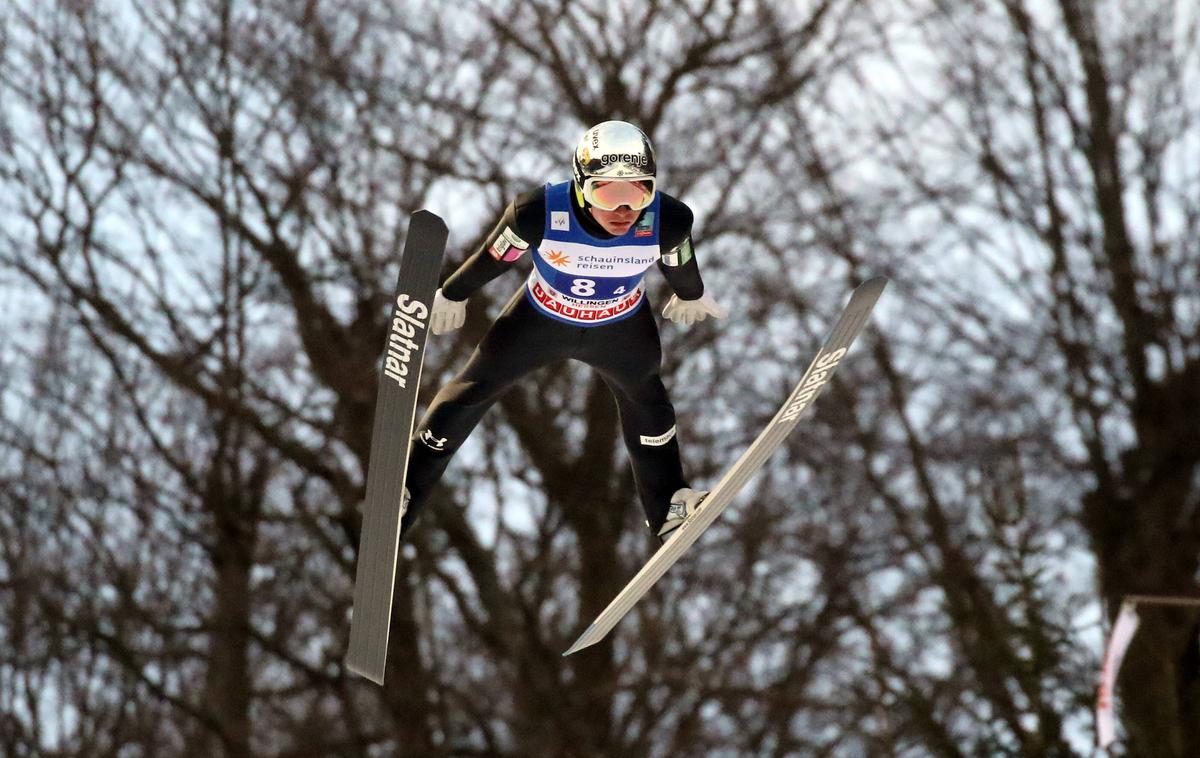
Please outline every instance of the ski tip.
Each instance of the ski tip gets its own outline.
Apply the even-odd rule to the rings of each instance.
[[[421,209],[413,212],[410,222],[411,225],[422,226],[426,226],[443,230],[447,229],[445,222],[440,216],[426,209]]]
[[[881,293],[889,282],[889,279],[885,276],[875,276],[861,283],[856,289],[856,294],[860,293],[876,297]]]
[[[413,220],[421,219],[427,221],[435,221],[444,223],[440,216],[429,210],[424,208],[416,211],[412,215]]]

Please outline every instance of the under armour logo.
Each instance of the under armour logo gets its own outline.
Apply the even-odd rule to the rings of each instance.
[[[433,435],[431,431],[427,429],[422,434],[420,438],[423,443],[435,450],[443,451],[449,438],[438,438]]]

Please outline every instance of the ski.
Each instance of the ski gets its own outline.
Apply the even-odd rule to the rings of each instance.
[[[353,600],[353,609],[346,665],[348,669],[382,686],[384,677],[399,541],[406,470],[431,307],[438,282],[448,231],[443,219],[423,209],[412,215],[405,243],[381,371],[375,410]]]
[[[600,615],[563,655],[568,655],[600,642],[712,523],[791,432],[804,412],[810,407],[866,323],[872,310],[888,281],[885,277],[876,277],[857,286],[822,347],[791,394],[771,421],[750,446],[717,483],[696,511],[685,520]]]

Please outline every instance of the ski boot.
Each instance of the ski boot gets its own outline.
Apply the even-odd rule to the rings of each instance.
[[[681,488],[672,495],[666,520],[657,535],[664,545],[675,530],[693,513],[699,508],[709,492],[705,490],[699,491],[688,488]]]

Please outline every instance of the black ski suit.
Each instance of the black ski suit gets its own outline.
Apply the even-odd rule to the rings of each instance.
[[[624,440],[632,462],[635,483],[650,527],[656,533],[666,519],[670,497],[679,488],[686,487],[675,430],[676,418],[660,375],[661,345],[651,305],[645,295],[630,316],[613,323],[583,326],[554,319],[534,305],[524,285],[512,297],[459,374],[439,391],[415,431],[405,482],[412,496],[402,523],[402,534],[411,526],[452,457],[492,404],[524,374],[565,359],[575,359],[595,368],[616,399]],[[542,242],[547,224],[546,187],[520,194],[509,206],[490,236],[442,286],[443,297],[458,301],[466,300],[474,291],[512,267],[523,241],[534,251]],[[690,237],[693,214],[684,203],[659,192],[659,268],[680,300],[693,300],[702,296],[703,288]],[[612,239],[572,197],[573,216],[588,234],[598,239]]]

